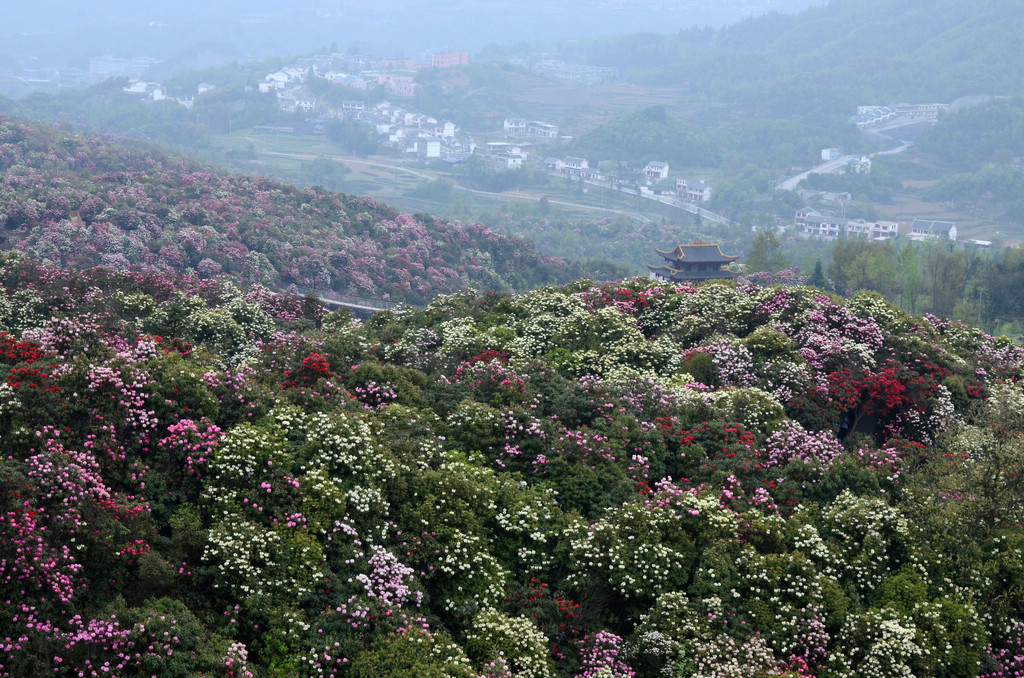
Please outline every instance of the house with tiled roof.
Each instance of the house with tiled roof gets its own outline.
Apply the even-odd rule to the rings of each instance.
[[[690,181],[683,179],[676,180],[676,192],[680,198],[691,203],[705,202],[710,201],[711,195],[711,187],[702,180]]]
[[[651,161],[644,167],[643,171],[650,181],[659,181],[667,178],[669,173],[669,166],[667,162]]]
[[[824,237],[838,237],[840,233],[842,225],[841,221],[831,217],[826,217],[814,209],[807,208],[797,211],[795,218],[795,223],[804,235]]]
[[[952,241],[957,240],[957,230],[954,222],[925,220],[921,219],[914,219],[910,227],[909,238],[918,240],[930,237],[945,237]]]
[[[691,280],[722,279],[733,279],[740,274],[730,271],[722,270],[723,267],[738,259],[740,255],[726,255],[722,253],[718,244],[707,244],[699,242],[691,244],[680,244],[670,251],[655,250],[667,263],[662,266],[647,265],[652,275],[676,282]]]

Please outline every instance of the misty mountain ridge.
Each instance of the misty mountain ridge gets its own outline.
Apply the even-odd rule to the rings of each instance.
[[[814,4],[816,0],[725,0],[707,5],[693,2],[628,0],[595,3],[582,12],[575,3],[451,0],[439,6],[393,0],[371,3],[337,0],[283,4],[261,1],[141,3],[118,0],[101,8],[65,7],[59,2],[32,3],[5,9],[4,27],[0,29],[0,43],[7,54],[49,61],[63,60],[67,64],[97,55],[172,57],[196,42],[222,41],[226,49],[246,58],[302,52],[316,46],[339,45],[344,49],[355,46],[400,57],[447,48],[478,49],[489,43],[546,40],[554,41],[641,30],[676,30],[692,26],[722,26],[763,12],[796,12]]]
[[[987,0],[970,4],[952,0],[912,0],[896,3],[886,0],[834,0],[825,6],[813,7],[795,16],[772,14],[750,19],[721,30],[685,30],[675,36],[637,35],[595,40],[589,59],[597,65],[617,65],[629,79],[644,83],[685,84],[693,97],[789,99],[794,109],[823,111],[830,102],[847,110],[856,104],[922,100],[950,102],[959,96],[984,93],[1007,94],[1018,92],[1024,79],[1024,60],[1020,59],[1019,37],[1024,31],[1024,14],[1013,0]],[[818,97],[803,96],[815,87]]]

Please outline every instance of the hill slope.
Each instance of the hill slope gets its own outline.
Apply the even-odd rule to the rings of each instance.
[[[1024,31],[1024,16],[1014,0],[988,0],[966,3],[955,0],[910,0],[902,3],[891,0],[833,0],[828,5],[793,16],[771,14],[716,31],[686,30],[673,37],[644,35],[608,39],[595,45],[593,61],[630,70],[639,80],[689,84],[694,93],[718,97],[729,91],[751,102],[758,101],[781,112],[830,111],[862,104],[882,104],[900,101],[950,101],[964,94],[1018,94],[1024,78],[1024,59],[1017,48],[1019,35]]]
[[[63,128],[33,125],[0,116],[0,234],[6,238],[4,245],[62,265],[88,267],[100,264],[116,269],[141,268],[181,273],[192,267],[203,277],[224,273],[272,287],[294,285],[362,297],[422,303],[436,295],[471,288],[494,290],[523,289],[578,277],[584,270],[541,254],[529,242],[502,236],[482,227],[420,215],[400,214],[371,199],[336,194],[316,187],[303,190],[264,178],[224,173],[123,139],[83,137]]]

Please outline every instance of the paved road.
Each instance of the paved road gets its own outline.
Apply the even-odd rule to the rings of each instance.
[[[798,184],[812,174],[823,174],[836,172],[846,166],[849,162],[859,160],[857,155],[847,155],[835,160],[824,163],[796,176],[788,178],[779,183],[777,187],[783,190],[795,190]],[[884,151],[880,151],[870,154],[869,158],[881,155],[889,155],[896,154],[906,151],[910,146],[912,142],[904,142],[900,145]],[[875,132],[902,126],[898,123],[889,126],[870,130]],[[918,120],[915,124],[921,124]]]
[[[858,156],[854,155],[847,155],[835,160],[829,161],[793,177],[784,180],[779,184],[779,188],[783,190],[795,190],[798,184],[805,179],[811,174],[820,174],[833,173],[846,166],[849,162],[858,160]]]

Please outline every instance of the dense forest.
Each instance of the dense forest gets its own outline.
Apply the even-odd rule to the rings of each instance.
[[[668,286],[641,278],[603,286],[585,280],[518,295],[466,292],[437,298],[425,309],[379,313],[363,324],[322,308],[315,299],[238,286],[229,279],[97,268],[76,271],[16,255],[0,257],[0,357],[9,373],[0,386],[0,423],[5,451],[0,478],[0,622],[6,630],[0,676],[434,676],[497,677],[766,676],[1012,676],[1023,671],[1024,543],[1021,485],[1024,474],[1024,349],[958,322],[908,315],[866,291],[846,301],[810,287],[726,283]]]
[[[745,118],[741,121],[700,119],[696,121],[686,121],[667,112],[665,106],[654,106],[619,115],[564,145],[564,151],[586,157],[594,166],[599,161],[616,161],[639,167],[652,160],[667,162],[678,171],[716,170],[731,179],[740,175],[746,165],[770,171],[771,178],[776,178],[780,170],[808,164],[819,154],[822,147],[836,145],[855,150],[868,147],[848,114],[828,116],[807,116],[791,119]]]

